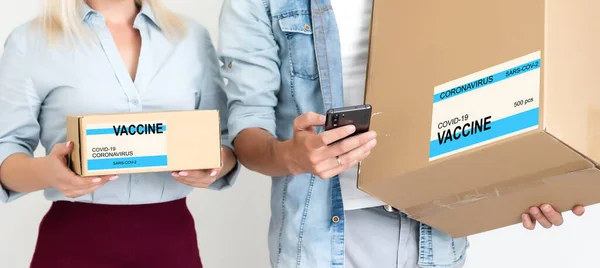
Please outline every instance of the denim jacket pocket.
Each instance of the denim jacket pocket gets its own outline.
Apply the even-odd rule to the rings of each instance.
[[[291,64],[291,71],[293,76],[305,79],[315,80],[319,77],[315,51],[312,48],[314,47],[314,43],[311,19],[310,15],[299,12],[297,14],[281,18],[279,22],[280,27],[285,36],[287,41]]]

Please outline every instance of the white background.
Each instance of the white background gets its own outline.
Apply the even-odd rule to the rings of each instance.
[[[190,207],[196,219],[202,258],[206,268],[238,268],[243,267],[258,268],[269,267],[266,240],[269,214],[270,179],[244,170],[233,189],[219,193],[197,190],[189,198]],[[600,267],[598,263],[598,255],[600,236],[600,210],[594,207],[588,208],[586,217],[579,219],[567,214],[565,226],[552,230],[539,230],[532,232],[525,231],[518,225],[471,237],[471,247],[466,268],[503,268],[526,267],[574,268],[579,267]],[[0,268],[26,268],[33,253],[39,222],[49,205],[40,193],[34,193],[9,204],[0,204]],[[163,0],[173,9],[196,19],[207,27],[216,41],[218,33],[218,25],[217,20],[222,0]],[[2,42],[13,28],[34,16],[39,10],[39,0],[1,0],[0,5],[0,41]],[[90,234],[101,230],[89,229]],[[43,152],[38,149],[38,156]]]

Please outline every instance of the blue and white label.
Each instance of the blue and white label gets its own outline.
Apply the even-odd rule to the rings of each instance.
[[[127,169],[163,167],[168,166],[167,147],[167,127],[165,123],[161,121],[155,121],[151,122],[122,122],[111,124],[90,124],[86,126],[86,136],[85,134],[86,145],[87,167],[88,171],[107,171]]]
[[[430,161],[445,157],[517,135],[538,128],[539,122],[539,112],[541,51],[533,53],[441,85],[434,88],[432,120],[429,157]]]

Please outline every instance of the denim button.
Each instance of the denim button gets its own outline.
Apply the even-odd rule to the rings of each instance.
[[[338,223],[340,219],[338,216],[333,216],[332,220],[334,223]]]

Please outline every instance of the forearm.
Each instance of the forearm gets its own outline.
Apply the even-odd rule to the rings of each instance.
[[[52,187],[43,180],[43,175],[38,173],[40,166],[40,162],[43,158],[34,158],[28,155],[22,153],[18,153],[12,155],[6,159],[0,167],[0,181],[5,189],[15,191],[13,192],[26,193],[33,192]]]
[[[251,170],[268,176],[277,177],[281,177],[286,176],[292,173],[290,170],[288,142],[283,142],[278,140],[266,131],[258,128],[250,128],[239,133],[235,140],[235,150],[239,160],[245,167]]]

